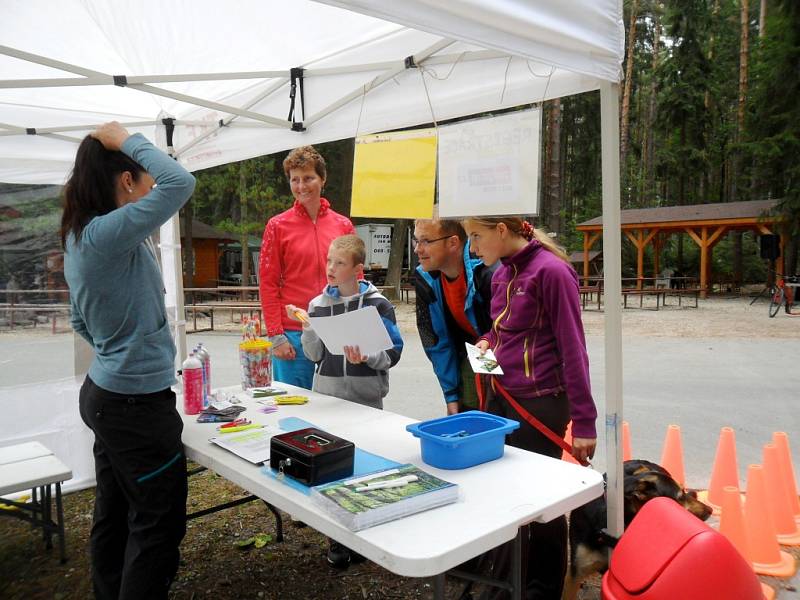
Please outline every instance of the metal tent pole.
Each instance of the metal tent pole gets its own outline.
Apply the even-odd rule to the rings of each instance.
[[[605,410],[607,493],[608,510],[607,515],[609,533],[619,537],[624,529],[623,510],[623,482],[621,436],[621,426],[623,414],[621,308],[620,304],[621,290],[620,168],[619,157],[619,83],[603,82],[600,84],[601,100],[602,198],[604,277],[603,282],[606,301],[604,341],[605,351]]]

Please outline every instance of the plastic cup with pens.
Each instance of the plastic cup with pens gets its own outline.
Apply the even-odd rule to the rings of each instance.
[[[247,390],[252,388],[265,387],[270,386],[272,382],[271,373],[271,342],[260,339],[246,340],[239,344],[239,355],[241,370],[242,389]]]

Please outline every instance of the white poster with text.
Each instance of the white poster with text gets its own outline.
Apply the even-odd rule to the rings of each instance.
[[[538,215],[541,113],[538,108],[498,116],[461,122],[439,128],[438,160],[439,170],[439,216],[445,218],[484,215]]]

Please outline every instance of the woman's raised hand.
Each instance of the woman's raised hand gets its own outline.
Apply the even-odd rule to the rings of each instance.
[[[123,143],[130,135],[126,129],[118,121],[113,121],[99,126],[89,135],[99,141],[108,150],[115,151],[119,151]]]

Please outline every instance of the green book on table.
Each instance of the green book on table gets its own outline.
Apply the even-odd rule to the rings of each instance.
[[[311,488],[311,497],[315,504],[352,531],[357,531],[406,516],[454,502],[458,499],[458,486],[434,476],[409,463],[394,468],[379,471],[353,478],[340,480]]]

